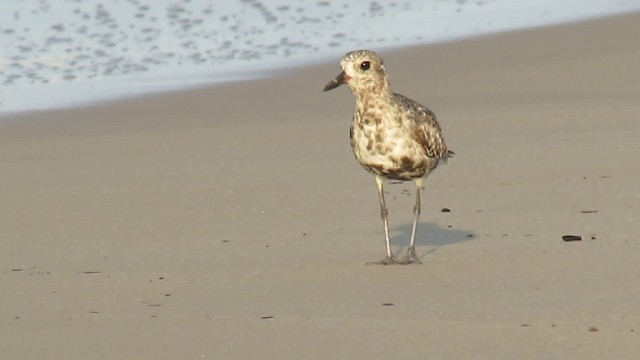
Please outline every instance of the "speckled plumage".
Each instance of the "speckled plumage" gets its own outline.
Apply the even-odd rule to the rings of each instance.
[[[414,250],[415,234],[420,208],[420,195],[423,179],[441,163],[454,154],[448,150],[439,124],[434,113],[424,106],[402,95],[393,92],[390,87],[383,61],[373,52],[368,50],[360,50],[347,53],[340,62],[342,73],[324,87],[325,92],[346,83],[356,98],[356,106],[349,134],[352,148],[358,162],[368,171],[375,175],[378,187],[387,245],[387,258],[380,263],[420,263]],[[394,258],[390,249],[388,233],[387,214],[382,187],[382,179],[405,180],[415,180],[417,195],[414,210],[415,218],[409,250],[406,259],[398,261]]]

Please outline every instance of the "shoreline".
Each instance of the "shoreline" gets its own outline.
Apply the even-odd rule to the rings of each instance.
[[[640,352],[637,274],[638,270],[640,199],[636,156],[640,151],[637,105],[640,101],[640,40],[637,35],[640,13],[381,53],[394,90],[428,106],[438,117],[448,145],[457,155],[427,178],[416,248],[423,265],[380,267],[362,265],[385,255],[374,180],[354,161],[347,136],[354,100],[346,88],[323,94],[322,87],[339,72],[339,53],[332,63],[292,70],[278,77],[132,99],[83,108],[15,115],[0,124],[0,170],[2,232],[0,282],[5,289],[0,316],[0,358],[44,359],[309,358],[479,358],[483,359],[600,358],[632,359]],[[396,253],[406,248],[411,228],[413,200],[412,183],[387,186],[392,247]],[[566,234],[583,236],[581,241],[563,242]]]
[[[91,97],[95,100],[86,99],[60,103],[50,108],[35,108],[0,112],[0,122],[7,118],[17,115],[46,111],[67,110],[115,103],[133,98],[161,96],[168,93],[181,92],[213,87],[223,87],[237,81],[243,82],[263,79],[276,78],[282,74],[299,68],[316,67],[332,61],[330,56],[316,56],[310,64],[302,64],[300,59],[294,60],[290,66],[285,67],[272,65],[259,71],[254,71],[252,76],[246,78],[246,73],[238,70],[245,67],[238,68],[226,63],[224,66],[235,70],[228,76],[222,77],[218,71],[213,72],[220,78],[214,82],[206,82],[190,80],[186,80],[180,84],[168,85],[158,85],[154,88],[140,81],[148,75],[141,74],[137,81],[133,78],[135,88],[152,88],[146,94],[136,90],[120,90],[116,92],[121,95],[109,95],[105,94]],[[401,52],[405,49],[468,41],[472,41],[477,38],[481,38],[558,26],[569,26],[576,23],[604,20],[611,18],[630,16],[637,13],[637,11],[614,14],[606,14],[598,16],[591,16],[581,19],[549,24],[535,25],[525,28],[517,28],[509,30],[497,30],[479,34],[463,35],[425,43],[406,44],[400,47],[391,45],[375,47],[379,52],[388,53]],[[91,91],[96,88],[113,92],[113,84],[123,81],[107,78],[104,83],[81,83],[77,84]],[[146,83],[163,83],[157,78],[147,79]],[[203,72],[199,74],[194,73],[190,77],[203,76]],[[40,93],[40,96],[46,96],[46,93]],[[341,53],[338,49],[335,53]],[[112,85],[105,85],[112,82]],[[68,103],[66,106],[61,103]]]
[[[129,104],[140,101],[159,99],[168,99],[175,95],[181,96],[204,91],[214,93],[221,91],[228,87],[244,86],[254,82],[260,83],[290,78],[304,72],[306,68],[312,71],[330,66],[344,54],[336,54],[335,61],[331,60],[321,61],[308,65],[300,65],[276,69],[261,77],[226,81],[218,83],[208,83],[192,86],[186,85],[182,88],[153,91],[147,94],[119,97],[109,100],[96,101],[76,106],[46,109],[27,110],[0,115],[0,127],[7,123],[12,123],[21,118],[39,118],[40,114],[57,113],[87,109],[108,107],[120,104]],[[485,34],[426,44],[418,44],[395,48],[371,49],[381,54],[409,54],[413,51],[419,52],[423,49],[434,49],[429,53],[438,56],[439,48],[445,49],[462,45],[487,42],[491,43],[492,39],[496,39],[534,32],[553,32],[558,29],[569,28],[582,28],[591,24],[619,20],[623,22],[638,17],[640,12],[627,13],[611,15],[564,23]],[[518,54],[509,54],[505,52],[505,58],[510,55],[518,56]],[[439,58],[433,61],[446,61]],[[599,43],[605,47],[608,43]]]

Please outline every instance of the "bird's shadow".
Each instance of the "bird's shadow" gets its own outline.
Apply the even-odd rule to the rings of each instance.
[[[461,229],[455,229],[447,227],[443,227],[438,224],[430,222],[418,223],[418,227],[416,235],[416,249],[419,258],[423,258],[436,252],[440,247],[457,243],[474,240],[477,236],[472,231]],[[402,253],[406,251],[411,237],[412,223],[407,224],[395,227],[391,239],[392,244],[395,245],[396,253]]]

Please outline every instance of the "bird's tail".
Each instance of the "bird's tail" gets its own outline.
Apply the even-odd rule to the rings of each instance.
[[[454,156],[452,155],[455,155],[455,152],[451,150],[447,150],[447,152],[445,156],[441,158],[440,157],[440,162],[446,164],[448,159]]]

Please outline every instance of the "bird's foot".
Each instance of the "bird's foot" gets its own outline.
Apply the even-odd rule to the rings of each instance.
[[[409,248],[406,255],[396,263],[404,265],[415,264],[422,264],[416,253],[415,248],[411,247],[412,248]]]
[[[365,265],[389,265],[400,264],[399,260],[393,256],[390,257],[388,256],[382,259],[383,260],[370,262],[365,263]]]

